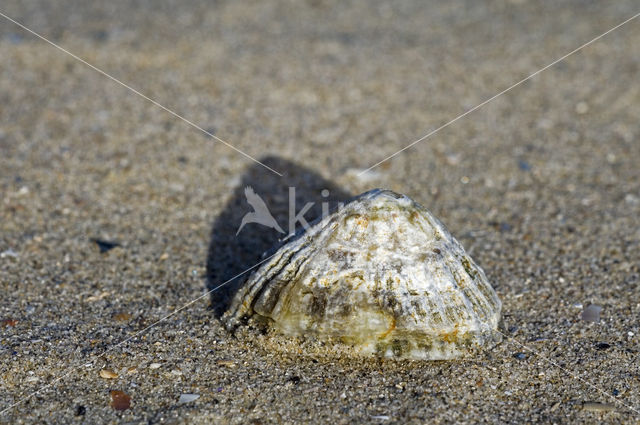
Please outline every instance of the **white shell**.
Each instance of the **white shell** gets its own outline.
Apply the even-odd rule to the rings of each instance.
[[[442,224],[423,207],[407,197],[388,190],[375,189],[358,196],[345,206],[317,223],[284,245],[252,274],[236,295],[223,319],[230,330],[240,325],[244,318],[259,315],[285,335],[306,336],[346,344],[354,354],[417,359],[451,359],[494,344],[501,339],[497,328],[500,317],[501,303],[484,274]]]

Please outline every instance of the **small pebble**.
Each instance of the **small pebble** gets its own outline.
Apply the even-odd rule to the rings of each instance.
[[[197,400],[201,396],[197,394],[181,394],[179,398],[178,403],[181,404],[188,403]]]
[[[114,379],[118,378],[118,374],[112,370],[110,369],[101,369],[99,373],[100,377],[104,378],[105,379]]]
[[[527,355],[524,353],[521,352],[513,354],[513,357],[519,360],[523,360],[527,358]]]
[[[458,153],[449,153],[451,154],[446,154],[445,157],[447,164],[450,165],[454,166],[459,164],[462,158],[462,155]]]
[[[598,350],[605,350],[611,347],[611,345],[607,343],[603,342],[599,342],[595,345]]]
[[[600,322],[600,314],[602,310],[602,306],[591,304],[583,310],[581,317],[584,321],[596,323]]]
[[[103,239],[92,238],[91,241],[95,243],[98,247],[100,251],[100,253],[105,253],[117,247],[121,246],[118,242],[102,240]]]
[[[501,222],[499,226],[501,232],[508,232],[512,230],[512,226],[508,223],[504,222]]]
[[[296,376],[292,376],[292,377],[287,378],[287,382],[290,382],[296,385],[300,382],[300,377]]]
[[[119,313],[115,314],[112,316],[113,320],[120,322],[125,322],[131,319],[131,314],[124,312]]]
[[[10,43],[14,44],[18,44],[22,42],[24,37],[19,34],[13,33],[9,33],[7,36]],[[0,132],[0,136],[2,136],[2,135]]]
[[[110,402],[111,407],[117,410],[121,411],[129,409],[131,405],[131,397],[123,391],[115,390],[110,392],[111,400],[111,404]]]
[[[219,360],[215,363],[220,366],[224,366],[228,368],[236,368],[236,365],[233,361],[229,360]]]
[[[640,197],[637,196],[632,194],[626,194],[624,199],[626,203],[634,205],[637,205],[639,202],[640,204]]]
[[[161,367],[161,364],[159,363],[152,363],[149,365],[149,369],[157,369]]]
[[[587,113],[589,109],[589,107],[587,103],[585,102],[578,102],[575,109],[577,113],[581,115]]]
[[[530,171],[532,167],[531,166],[527,161],[523,160],[519,160],[518,163],[520,170],[525,171]]]
[[[1,253],[0,254],[0,258],[18,258],[18,253],[11,249],[7,249],[9,250],[6,250]]]
[[[12,318],[8,318],[1,321],[0,322],[0,326],[5,327],[13,327],[17,325],[18,321],[18,320]]]
[[[87,297],[86,300],[88,302],[93,302],[98,301],[109,296],[110,294],[110,292],[106,291],[103,292],[92,296]]]

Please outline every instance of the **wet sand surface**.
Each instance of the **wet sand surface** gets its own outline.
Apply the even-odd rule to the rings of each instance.
[[[3,18],[0,24],[0,411],[46,387],[0,415],[0,423],[632,423],[640,423],[640,120],[640,21],[636,19],[361,176],[365,169],[639,12],[638,2],[361,1],[141,2],[6,1],[0,5],[1,11],[278,172],[282,178]],[[284,228],[288,211],[288,186],[296,186],[298,212],[306,202],[315,202],[311,216],[327,198],[333,203],[378,186],[407,194],[438,216],[486,273],[503,302],[504,342],[475,357],[459,361],[419,362],[322,356],[247,328],[233,337],[218,322],[219,308],[240,281],[205,294],[254,264],[280,234],[250,223],[235,237],[241,218],[250,209],[242,194],[248,184],[263,196]],[[598,322],[581,318],[590,304],[602,307]]]

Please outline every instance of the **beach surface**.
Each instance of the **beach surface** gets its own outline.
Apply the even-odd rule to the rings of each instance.
[[[0,12],[41,35],[63,51],[0,15],[0,424],[63,423],[253,423],[415,424],[428,423],[640,423],[640,17],[620,27],[466,115],[460,116],[640,12],[637,1],[596,2],[574,1],[277,1],[2,1]],[[427,362],[324,356],[295,341],[284,341],[248,328],[232,336],[217,319],[236,288],[281,234],[256,223],[247,224],[236,236],[243,215],[251,210],[243,193],[247,185],[263,198],[282,227],[288,231],[290,186],[295,188],[296,212],[313,201],[308,217],[319,214],[323,201],[331,205],[378,186],[408,195],[437,215],[486,273],[502,301],[504,341],[492,349],[463,360]],[[440,130],[382,163],[378,163],[445,124]]]

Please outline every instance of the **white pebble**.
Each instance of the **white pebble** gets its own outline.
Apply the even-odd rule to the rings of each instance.
[[[583,114],[587,113],[589,109],[589,105],[585,102],[580,102],[577,104],[575,109],[578,114]]]
[[[583,310],[581,317],[584,321],[596,323],[600,322],[600,314],[602,310],[602,306],[591,304]]]
[[[197,400],[201,396],[197,394],[181,394],[179,398],[178,403],[181,404],[188,403]]]
[[[8,257],[13,258],[18,258],[18,253],[11,249],[7,249],[9,250],[6,250],[1,253],[0,254],[0,258],[4,258]]]

